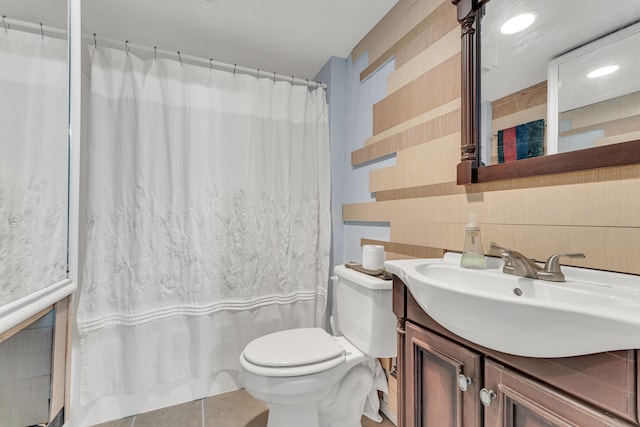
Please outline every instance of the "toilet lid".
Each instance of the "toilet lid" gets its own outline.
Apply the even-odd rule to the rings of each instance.
[[[301,328],[282,331],[263,336],[254,340],[247,345],[243,353],[246,360],[253,364],[271,367],[288,367],[318,363],[338,357],[344,353],[344,349],[336,343],[332,337],[321,328]]]

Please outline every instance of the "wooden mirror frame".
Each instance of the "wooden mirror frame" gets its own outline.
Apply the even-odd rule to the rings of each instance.
[[[477,154],[479,146],[478,141],[478,125],[479,121],[478,94],[480,87],[478,68],[479,39],[476,35],[476,21],[481,15],[482,7],[491,0],[451,0],[453,5],[457,6],[457,18],[462,27],[461,42],[461,159],[457,167],[457,184],[462,185],[577,171],[634,164],[640,163],[640,140],[636,140],[598,147],[525,159],[507,163],[479,167]]]

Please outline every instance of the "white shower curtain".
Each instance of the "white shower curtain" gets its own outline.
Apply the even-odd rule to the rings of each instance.
[[[220,372],[237,372],[240,352],[250,339],[275,330],[320,325],[326,304],[330,240],[328,114],[324,90],[193,66],[167,59],[143,60],[133,55],[99,46],[92,49],[91,88],[87,169],[86,251],[77,320],[81,341],[81,399],[83,403],[111,393],[135,393],[153,386],[187,378],[214,380]]]
[[[68,85],[66,41],[11,29],[6,32],[3,28],[0,32],[0,306],[8,303],[67,278],[67,203],[68,151],[67,137]]]

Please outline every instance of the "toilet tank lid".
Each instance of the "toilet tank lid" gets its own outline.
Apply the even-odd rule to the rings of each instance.
[[[334,273],[339,277],[349,280],[354,283],[366,288],[376,290],[392,290],[392,280],[385,280],[359,272],[342,265],[334,266]]]
[[[245,359],[252,364],[271,367],[289,367],[323,362],[337,357],[343,354],[344,350],[327,332],[320,328],[300,328],[276,332],[255,339],[246,346],[243,353]]]

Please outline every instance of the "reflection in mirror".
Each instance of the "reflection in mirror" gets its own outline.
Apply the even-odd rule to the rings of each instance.
[[[480,24],[480,106],[479,147],[480,165],[491,165],[556,153],[557,149],[549,143],[547,112],[547,75],[549,63],[557,57],[640,20],[640,2],[629,2],[625,0],[612,0],[604,3],[600,0],[538,0],[491,0],[485,4],[484,14]],[[567,67],[560,71],[563,89],[571,87],[579,93],[592,93],[592,89],[583,86]],[[510,19],[523,14],[529,15],[524,20],[529,25],[517,30],[502,29],[506,22]],[[590,111],[596,115],[606,116],[605,104],[599,103],[595,98],[588,102],[593,106]],[[572,137],[576,123],[574,127],[566,130],[566,145],[574,144],[576,137]],[[624,51],[626,57],[639,57],[635,48]],[[564,130],[568,124],[568,118],[560,121]],[[593,133],[589,138],[600,139]]]
[[[549,102],[548,114],[549,124],[548,145],[549,153],[572,151],[640,139],[640,53],[637,53],[640,45],[640,24],[636,24],[563,55],[552,61],[549,67]]]
[[[68,84],[66,32],[67,22],[67,0],[1,0],[0,13],[3,17],[0,26],[0,154],[0,307],[67,278],[68,111]]]

